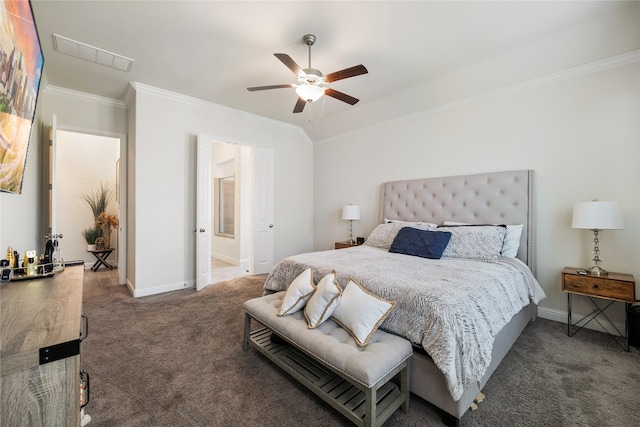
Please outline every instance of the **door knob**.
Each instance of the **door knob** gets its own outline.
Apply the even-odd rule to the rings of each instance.
[[[274,226],[275,225],[271,224],[270,223],[269,228],[273,228]]]
[[[202,233],[206,232],[205,231],[204,227],[203,229],[202,227],[199,231]]]

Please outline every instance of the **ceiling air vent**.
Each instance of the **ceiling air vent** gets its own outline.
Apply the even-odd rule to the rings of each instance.
[[[128,72],[133,64],[134,60],[108,51],[55,34],[53,34],[54,49],[58,52],[96,63],[116,69],[121,71]]]

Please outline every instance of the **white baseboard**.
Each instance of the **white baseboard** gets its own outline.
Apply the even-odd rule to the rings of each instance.
[[[242,259],[231,257],[227,255],[219,253],[213,253],[212,251],[212,258],[215,258],[229,263],[234,265],[235,266],[248,266],[249,264],[249,259],[247,258],[240,258]]]
[[[213,251],[211,255],[213,259],[214,258],[227,262],[234,265],[240,265],[240,261],[238,258],[232,257],[229,256],[221,253],[214,253]]]
[[[127,285],[132,294],[135,298],[153,295],[158,294],[195,287],[195,281],[193,280],[185,282],[181,282],[169,283],[149,288],[139,289],[134,289],[130,281],[127,279]]]
[[[565,311],[538,307],[538,317],[567,324],[568,318],[568,312]],[[603,329],[599,323],[595,321],[590,322],[585,328],[595,330],[600,332],[609,333],[613,335],[621,335],[601,316],[597,316],[598,320],[603,324],[608,326],[608,331]],[[572,313],[572,322],[575,324],[577,320],[581,319],[585,315],[578,313]],[[613,322],[613,325],[620,331],[624,331],[625,327],[624,323]]]

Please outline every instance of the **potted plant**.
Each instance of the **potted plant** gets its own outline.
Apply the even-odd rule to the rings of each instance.
[[[112,192],[109,186],[104,183],[100,183],[100,185],[89,192],[84,196],[84,199],[88,204],[93,212],[94,220],[98,217],[98,215],[106,210],[109,200],[112,196]]]
[[[98,216],[95,221],[94,227],[102,229],[102,235],[104,242],[105,249],[110,248],[110,237],[112,228],[118,228],[119,222],[117,215],[111,214],[105,212],[101,212]]]
[[[100,183],[98,186],[86,193],[83,197],[89,206],[93,214],[94,220],[94,224],[99,215],[105,211],[112,194],[111,188],[105,183]],[[103,230],[101,226],[96,226],[95,223],[93,227],[89,227],[83,230],[82,233],[88,246],[87,245],[88,250],[95,250],[96,239],[103,237]]]
[[[102,237],[102,229],[94,227],[89,227],[84,229],[82,233],[85,240],[87,244],[87,250],[95,250],[96,248],[95,242],[97,238]]]

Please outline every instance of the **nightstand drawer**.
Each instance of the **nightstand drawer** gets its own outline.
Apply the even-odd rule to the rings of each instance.
[[[634,302],[635,296],[635,283],[630,281],[610,279],[604,276],[600,277],[585,275],[563,274],[563,291],[579,294],[630,302]]]

